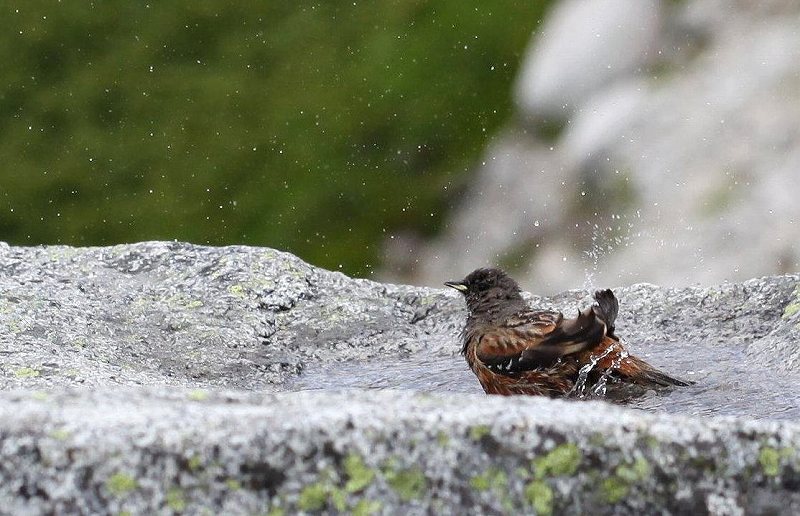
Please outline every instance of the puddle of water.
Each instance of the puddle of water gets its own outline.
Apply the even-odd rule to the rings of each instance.
[[[461,355],[449,357],[414,355],[405,359],[381,360],[373,362],[349,362],[312,366],[305,369],[303,373],[285,385],[287,390],[333,390],[347,388],[410,390],[424,392],[444,392],[483,393],[482,389]]]
[[[672,375],[696,381],[697,385],[650,392],[625,403],[629,407],[649,411],[701,416],[731,415],[759,419],[800,419],[800,390],[796,377],[789,375],[779,375],[754,363],[746,357],[743,346],[705,347],[694,344],[672,344],[666,345],[629,347],[631,352]],[[337,390],[345,388],[376,389],[393,389],[440,393],[444,392],[483,393],[479,384],[461,356],[429,356],[418,354],[403,359],[379,360],[362,363],[351,362],[310,366],[299,376],[284,385],[285,390]]]
[[[744,346],[719,346],[713,347],[688,346],[658,346],[639,356],[653,364],[664,365],[663,369],[668,372],[675,372],[679,378],[682,371],[691,372],[681,376],[696,381],[697,385],[669,390],[660,395],[652,392],[627,404],[645,410],[703,416],[744,416],[756,419],[771,419],[790,420],[800,418],[800,388],[796,375],[780,374],[756,362],[746,355]]]

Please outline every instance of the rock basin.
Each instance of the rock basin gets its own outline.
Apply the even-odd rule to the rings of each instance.
[[[486,513],[639,513],[662,509],[672,513],[800,512],[800,386],[800,300],[798,276],[777,276],[712,287],[669,289],[644,284],[615,289],[622,303],[618,330],[634,352],[673,374],[697,380],[695,387],[648,395],[625,407],[605,402],[486,397],[458,355],[458,335],[464,316],[463,302],[454,292],[371,282],[316,268],[287,253],[252,247],[212,248],[179,243],[150,242],[102,248],[0,246],[0,504],[12,512],[158,513],[292,513],[296,512],[417,513],[462,513],[467,508]],[[590,302],[587,291],[569,291],[550,298],[530,297],[533,304],[571,311]]]

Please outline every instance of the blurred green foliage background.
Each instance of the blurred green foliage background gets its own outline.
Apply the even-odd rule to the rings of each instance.
[[[47,244],[97,245],[157,239],[215,244],[255,244],[288,250],[315,264],[362,276],[378,265],[380,244],[389,232],[411,229],[424,235],[433,234],[489,138],[510,117],[510,86],[522,54],[548,1],[465,2],[458,0],[406,0],[299,2],[229,2],[186,0],[168,2],[3,2],[0,20],[0,239],[16,245]]]

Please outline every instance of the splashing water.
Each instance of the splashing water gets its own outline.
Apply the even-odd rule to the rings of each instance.
[[[584,252],[586,264],[584,268],[584,281],[583,288],[590,291],[595,283],[594,279],[601,267],[602,260],[607,256],[615,252],[617,248],[626,247],[632,244],[635,238],[642,235],[634,232],[634,223],[630,221],[622,222],[623,217],[627,219],[627,215],[616,215],[612,214],[610,222],[602,225],[588,221],[586,223],[591,228],[591,247]]]
[[[573,387],[566,396],[580,399],[602,397],[606,396],[608,382],[612,374],[620,368],[623,360],[629,356],[628,352],[623,348],[613,360],[610,366],[602,371],[598,380],[594,383],[590,384],[589,379],[589,375],[601,361],[605,358],[612,352],[619,349],[617,346],[612,346],[605,349],[600,353],[590,356],[590,361],[579,370],[578,377]]]
[[[602,353],[590,356],[590,361],[579,370],[578,377],[572,389],[568,392],[567,396],[572,397],[583,398],[587,397],[587,393],[588,375],[602,359],[609,355],[613,351],[613,347],[609,347],[604,349]],[[606,372],[602,373],[604,377]]]
[[[618,355],[614,358],[610,367],[604,370],[600,378],[592,388],[591,392],[593,396],[602,397],[606,395],[608,380],[611,374],[615,371],[619,370],[623,361],[629,356],[628,352],[623,348]]]

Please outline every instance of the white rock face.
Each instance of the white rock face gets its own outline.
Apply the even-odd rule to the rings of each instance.
[[[655,0],[568,0],[557,4],[549,20],[535,40],[522,68],[516,89],[516,97],[523,111],[530,116],[566,118],[594,92],[621,77],[627,76],[653,60],[652,54],[658,40],[660,20],[659,2]]]
[[[545,24],[520,79],[520,102],[528,119],[547,118],[558,106],[569,105],[563,130],[545,143],[529,130],[511,127],[486,153],[485,164],[440,239],[416,251],[420,261],[411,280],[429,284],[440,283],[447,268],[463,273],[489,263],[506,265],[528,275],[527,286],[543,293],[592,285],[621,285],[644,281],[674,286],[732,280],[800,270],[800,9],[800,3],[779,1],[762,3],[697,0],[679,3],[607,1],[564,2]],[[614,73],[600,77],[595,64],[606,64],[615,55]],[[603,35],[605,43],[592,51],[588,42],[591,31]],[[656,40],[630,36],[635,27],[646,26]],[[622,42],[624,32],[631,48],[611,50],[611,42]]]

